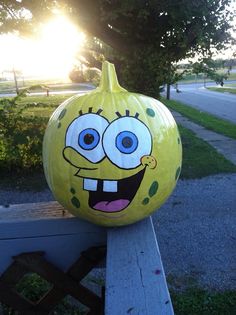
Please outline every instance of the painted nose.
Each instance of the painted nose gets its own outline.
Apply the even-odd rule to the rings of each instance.
[[[146,166],[150,168],[151,169],[155,169],[157,165],[157,161],[156,161],[155,157],[154,157],[150,155],[144,155],[141,159],[141,164],[144,166]]]

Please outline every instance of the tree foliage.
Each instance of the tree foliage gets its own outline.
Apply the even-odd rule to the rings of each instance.
[[[148,94],[155,95],[159,85],[173,78],[173,64],[184,58],[200,53],[206,56],[211,54],[212,47],[219,50],[232,40],[229,31],[230,23],[233,13],[226,9],[231,0],[201,0],[197,1],[191,0],[128,0],[124,1],[110,0],[101,0],[97,1],[89,0],[61,0],[55,1],[39,0],[35,1],[23,0],[21,1],[0,1],[1,14],[0,21],[7,21],[7,26],[0,25],[0,31],[6,31],[6,29],[17,29],[20,24],[18,15],[27,12],[21,9],[26,8],[30,14],[31,18],[23,18],[23,25],[34,25],[35,21],[42,22],[45,16],[51,11],[53,6],[57,6],[63,11],[77,24],[93,36],[114,49],[105,56],[115,62],[123,82],[133,90],[144,92]],[[7,10],[3,4],[7,5]]]
[[[201,74],[203,73],[205,77],[210,79],[214,81],[222,86],[224,85],[224,81],[225,79],[226,81],[230,74],[230,66],[228,69],[225,73],[221,73],[216,70],[218,70],[225,67],[225,63],[222,59],[214,60],[210,58],[203,58],[197,62],[193,63],[192,64],[192,70],[191,72],[197,75]]]

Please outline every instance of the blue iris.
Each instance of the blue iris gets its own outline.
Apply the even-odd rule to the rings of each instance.
[[[116,138],[116,146],[120,152],[126,154],[130,154],[134,152],[137,149],[138,145],[138,141],[137,136],[133,133],[129,131],[124,131],[120,133],[119,133]]]
[[[81,148],[85,150],[91,150],[95,148],[98,144],[100,140],[100,136],[98,132],[94,129],[90,128],[88,128],[84,130],[79,134],[78,141],[78,143]]]

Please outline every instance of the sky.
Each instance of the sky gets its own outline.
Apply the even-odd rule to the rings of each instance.
[[[22,71],[24,77],[36,75],[39,77],[56,78],[67,78],[69,72],[72,68],[75,61],[75,56],[83,46],[85,39],[85,35],[65,17],[58,15],[42,27],[37,39],[23,39],[13,35],[0,35],[0,78],[12,76],[10,72],[13,68]],[[230,47],[229,49],[221,53],[217,52],[217,58],[232,58],[232,51],[236,52],[236,47]],[[233,0],[230,9],[232,10],[236,10],[236,0]],[[236,28],[236,15],[233,24]],[[236,38],[236,33],[233,34]]]

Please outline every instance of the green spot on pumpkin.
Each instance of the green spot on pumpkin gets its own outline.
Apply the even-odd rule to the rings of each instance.
[[[158,187],[158,182],[156,181],[154,181],[150,187],[149,190],[149,196],[152,197],[157,193]]]
[[[71,200],[72,204],[77,208],[81,207],[80,206],[80,201],[74,196]]]
[[[65,107],[60,113],[59,117],[58,118],[60,121],[65,115],[67,110]]]
[[[142,202],[143,205],[145,205],[149,203],[149,198],[147,197],[148,198],[144,198],[144,200]]]
[[[61,123],[59,122],[57,127],[60,128],[61,127]]]
[[[176,169],[175,180],[177,180],[180,174],[181,168],[182,167],[178,167],[177,171]]]
[[[152,117],[156,116],[155,115],[155,113],[153,109],[149,108],[147,108],[146,111],[147,115],[151,116]]]
[[[71,188],[70,191],[72,194],[75,194],[76,192],[74,188]]]

